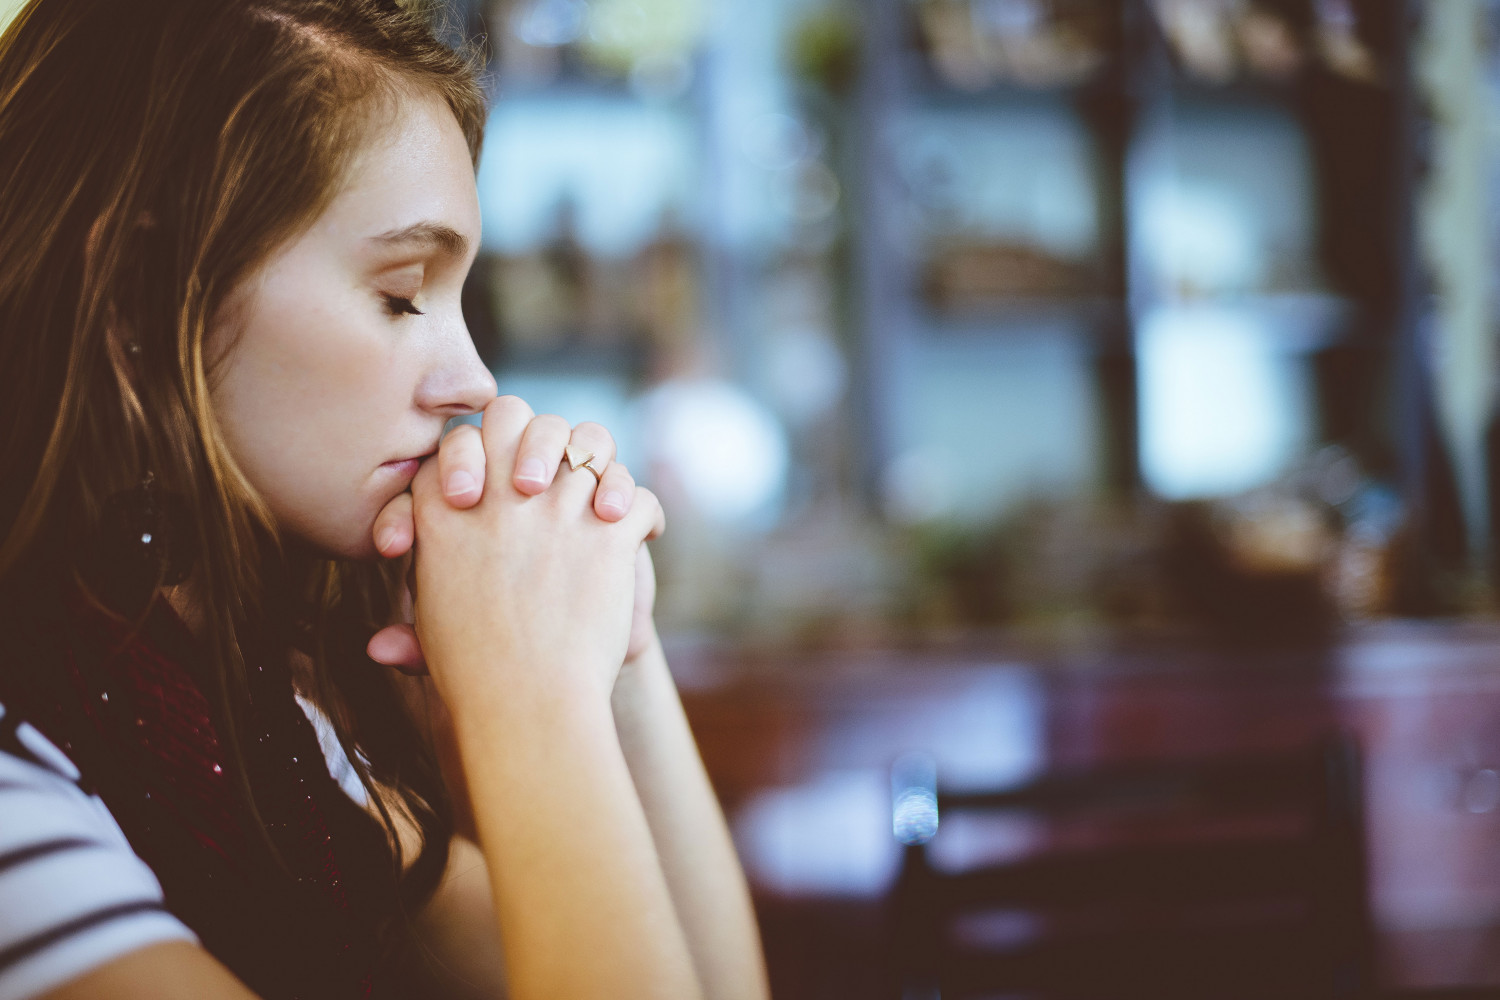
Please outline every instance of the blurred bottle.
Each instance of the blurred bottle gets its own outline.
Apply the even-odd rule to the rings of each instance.
[[[644,332],[650,349],[657,355],[660,367],[674,371],[681,366],[676,363],[691,354],[696,338],[698,316],[696,247],[675,213],[668,209],[662,215],[656,231],[643,246],[632,264],[634,279],[631,283],[634,320]]]
[[[547,242],[535,250],[497,259],[493,284],[496,310],[507,346],[521,350],[548,351],[584,338],[598,339],[598,313],[594,264],[578,236],[576,201],[566,193],[554,204]]]

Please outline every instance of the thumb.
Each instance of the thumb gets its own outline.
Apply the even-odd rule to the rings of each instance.
[[[403,623],[384,627],[371,637],[366,648],[367,655],[374,661],[394,668],[413,677],[429,673],[414,627]]]

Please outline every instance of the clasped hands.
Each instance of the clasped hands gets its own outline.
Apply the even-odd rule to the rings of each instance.
[[[468,682],[445,674],[457,664],[483,662],[506,656],[525,662],[554,660],[578,664],[608,691],[621,665],[644,651],[656,640],[652,616],[656,580],[644,542],[662,532],[665,518],[654,495],[636,485],[627,467],[615,461],[615,441],[601,425],[586,422],[574,428],[559,416],[537,415],[517,396],[499,396],[486,406],[482,428],[459,424],[444,437],[435,458],[424,461],[410,492],[398,495],[378,514],[372,530],[378,552],[388,560],[413,554],[414,622],[391,625],[372,636],[366,650],[373,660],[414,674],[430,668],[441,689]],[[568,445],[594,454],[593,465],[602,475],[562,465]]]

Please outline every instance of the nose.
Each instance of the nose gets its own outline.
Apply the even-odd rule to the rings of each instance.
[[[481,412],[487,403],[497,395],[497,386],[494,377],[479,356],[468,330],[460,317],[445,325],[434,345],[430,366],[418,386],[416,402],[421,408],[448,418]]]

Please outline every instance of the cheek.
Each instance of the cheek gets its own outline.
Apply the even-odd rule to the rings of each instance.
[[[351,390],[359,383],[364,362],[357,351],[340,349],[340,331],[304,313],[272,309],[259,311],[225,360],[216,393],[228,436],[242,447],[260,449],[276,444],[294,454],[337,430],[341,410],[358,395]]]
[[[352,555],[350,547],[367,548],[369,524],[388,497],[373,496],[371,475],[386,458],[380,426],[393,423],[401,407],[393,377],[401,369],[376,315],[371,322],[352,322],[353,308],[314,308],[263,302],[248,320],[236,346],[224,360],[213,395],[231,452],[256,490],[264,497],[280,525],[320,547]]]
[[[216,370],[223,394],[240,409],[261,408],[267,416],[271,407],[256,402],[268,398],[297,399],[311,387],[322,385],[337,371],[341,340],[336,319],[341,310],[329,307],[327,291],[319,295],[318,282],[312,275],[299,275],[295,267],[282,266],[262,277],[253,296],[241,305],[234,333],[226,339],[230,346]]]

